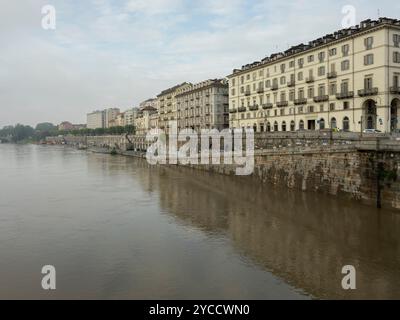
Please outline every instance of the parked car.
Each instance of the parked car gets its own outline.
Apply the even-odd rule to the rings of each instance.
[[[375,129],[365,129],[363,132],[363,133],[368,134],[372,134],[383,133],[379,130]]]

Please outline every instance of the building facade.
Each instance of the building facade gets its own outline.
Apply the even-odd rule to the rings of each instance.
[[[193,85],[184,86],[178,89],[175,97],[177,102],[177,110],[178,130],[186,128],[191,128],[198,131],[201,129],[215,129],[222,130],[229,127],[229,90],[227,81],[222,79],[216,79],[214,80],[209,80]]]
[[[347,131],[361,132],[367,129],[375,129],[385,132],[392,132],[399,129],[400,99],[399,79],[400,75],[400,20],[381,18],[376,21],[366,20],[359,25],[348,29],[344,29],[310,42],[306,45],[302,44],[291,48],[283,53],[274,54],[262,60],[234,70],[229,77],[229,108],[230,116],[229,123],[231,128],[253,128],[258,131],[283,131],[337,129]]]
[[[137,108],[133,108],[126,111],[125,110],[124,124],[125,126],[129,126],[134,125],[134,121],[138,114],[139,110]]]
[[[104,109],[105,117],[105,128],[109,128],[117,125],[117,118],[120,113],[120,109],[118,108],[109,108],[105,110]]]
[[[158,117],[158,113],[156,108],[149,106],[146,107],[140,111],[135,121],[136,134],[141,135],[146,135],[152,127],[151,126],[151,120],[154,115],[157,115],[157,119]]]
[[[191,85],[187,83],[183,83],[163,91],[157,97],[157,109],[159,113],[159,129],[165,130],[168,126],[169,121],[177,120],[177,102],[175,97],[177,94],[179,89],[186,88],[190,87]]]
[[[94,111],[94,112],[87,114],[87,128],[90,129],[105,128],[105,112],[103,111]]]

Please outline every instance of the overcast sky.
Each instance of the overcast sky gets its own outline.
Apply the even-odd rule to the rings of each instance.
[[[346,1],[310,0],[279,1],[271,0],[75,0],[0,0],[0,126],[18,123],[34,125],[39,122],[49,121],[57,124],[65,120],[77,123],[85,123],[87,112],[108,107],[118,107],[124,110],[158,94],[161,90],[185,81],[196,82],[211,78],[225,77],[235,68],[263,58],[271,53],[285,50],[290,46],[309,41],[341,28],[343,6],[350,4],[356,8],[356,22],[369,18],[377,18],[379,8],[381,16],[400,18],[400,2],[393,0],[372,1],[368,0]],[[42,28],[42,6],[52,4],[56,10],[56,30],[46,30]]]

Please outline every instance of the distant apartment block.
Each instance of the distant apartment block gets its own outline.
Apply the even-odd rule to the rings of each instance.
[[[381,18],[377,21],[369,20],[363,21],[360,25],[335,32],[308,43],[295,46],[284,52],[271,55],[260,62],[255,62],[234,70],[229,77],[229,92],[230,128],[253,128],[258,131],[280,131],[317,130],[326,128],[360,132],[366,129],[375,129],[385,132],[399,131],[400,101],[400,20]]]
[[[94,111],[94,112],[87,114],[87,127],[88,129],[92,129],[105,128],[105,112],[103,111]]]
[[[165,130],[168,126],[169,121],[177,120],[177,101],[175,97],[177,94],[179,89],[186,88],[190,88],[191,84],[187,83],[183,83],[163,91],[157,96],[157,109],[159,113],[159,129]]]
[[[220,79],[213,80],[209,80],[196,84],[191,84],[183,86],[177,89],[175,98],[177,102],[177,111],[178,129],[190,128],[195,130],[206,129],[216,129],[221,130],[229,127],[229,111],[228,84],[226,80]]]
[[[120,109],[118,108],[109,108],[105,110],[104,109],[105,115],[105,127],[108,128],[112,127],[117,125],[117,118],[120,113]]]

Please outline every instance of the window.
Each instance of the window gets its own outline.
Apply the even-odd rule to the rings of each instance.
[[[325,121],[322,117],[322,120],[321,118],[319,122],[320,130],[324,130],[325,128]]]
[[[373,81],[372,77],[368,77],[364,79],[364,88],[367,89],[372,89],[373,87]]]
[[[399,46],[400,40],[400,35],[398,34],[394,34],[393,37],[394,46],[397,47],[399,47],[400,45]]]
[[[282,123],[282,131],[285,132],[286,132],[286,123],[284,120]]]
[[[320,63],[324,62],[325,58],[325,52],[321,52],[318,54],[318,58]]]
[[[298,75],[298,81],[302,81],[303,79],[303,72],[299,72]]]
[[[235,86],[235,79],[232,79],[232,86]]]
[[[333,48],[329,50],[329,55],[331,56],[335,56],[337,53],[337,49],[335,48]]]
[[[368,50],[372,49],[373,45],[374,39],[373,37],[369,37],[365,39],[364,38],[364,42],[366,50]]]
[[[282,102],[286,101],[286,94],[287,93],[283,92],[281,94],[280,100],[281,99],[280,101]]]
[[[318,92],[319,96],[324,96],[325,94],[325,85],[321,85],[320,87],[319,85]]]
[[[290,126],[290,131],[293,131],[291,132],[295,131],[295,123],[292,119]]]
[[[396,63],[400,63],[400,52],[393,52],[393,62]]]
[[[309,113],[313,113],[314,111],[314,106],[310,106],[309,105],[308,110]]]
[[[290,101],[294,101],[295,99],[295,93],[292,89],[292,91],[290,91],[289,95],[289,99]]]
[[[280,69],[282,74],[283,72],[284,74],[286,67],[286,65],[285,64],[281,64]]]
[[[365,56],[364,57],[364,65],[372,65],[374,62],[374,56],[373,54],[369,54]]]
[[[243,94],[244,93],[244,89],[243,85],[240,89],[240,93]]]
[[[343,120],[343,130],[345,131],[349,131],[350,129],[350,124],[348,116],[347,118],[346,116]]]
[[[337,64],[333,63],[331,65],[330,71],[332,72],[336,72],[336,65]]]
[[[298,113],[303,113],[303,107],[298,107]]]
[[[265,83],[266,88],[272,87],[271,86],[271,81],[269,80],[268,79]]]
[[[300,130],[304,130],[304,121],[302,120],[300,120],[299,124],[299,128]]]
[[[324,106],[322,103],[320,106],[320,112],[324,112]]]
[[[331,95],[335,95],[337,91],[337,87],[336,83],[331,83],[329,87],[330,96]]]
[[[350,105],[348,101],[345,101],[343,104],[343,108],[344,110],[348,110],[350,107]]]
[[[314,96],[314,88],[313,87],[309,87],[308,92],[308,98],[312,99]]]
[[[304,64],[304,59],[302,58],[298,60],[298,64],[299,68],[303,68]]]
[[[247,74],[246,79],[249,80],[250,80],[250,74]]]
[[[393,86],[395,87],[399,87],[399,75],[394,75],[393,78]]]
[[[289,64],[289,68],[294,68],[295,62],[294,61],[290,61]]]
[[[245,83],[244,82],[244,76],[241,76],[240,81],[241,79],[241,84]]]
[[[348,44],[344,45],[342,47],[342,52],[343,56],[348,56],[350,47],[349,46]]]
[[[274,130],[275,132],[279,131],[278,127],[278,123],[276,120],[274,123]]]
[[[335,109],[335,103],[330,103],[329,108],[330,111],[334,111]]]
[[[318,76],[324,76],[325,74],[325,68],[326,67],[322,66],[318,68]]]
[[[283,75],[280,79],[280,83],[281,85],[285,85],[286,83],[286,77],[284,76]]]
[[[341,84],[341,92],[346,94],[347,92],[348,94],[349,88],[348,83],[347,81],[343,81]]]
[[[349,60],[345,60],[341,62],[341,69],[342,71],[346,71],[350,69],[350,62]]]
[[[336,129],[337,127],[337,123],[336,118],[332,118],[331,121],[331,129]]]
[[[231,92],[232,96],[235,96],[235,89],[232,89]]]
[[[304,99],[304,89],[299,89],[298,94],[298,98],[300,99]]]
[[[264,70],[260,70],[259,72],[259,76],[262,77],[263,77],[264,73]]]
[[[314,55],[310,55],[309,57],[308,55],[308,62],[311,63],[314,61]]]

